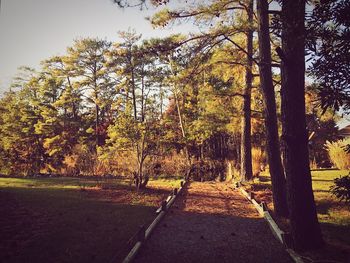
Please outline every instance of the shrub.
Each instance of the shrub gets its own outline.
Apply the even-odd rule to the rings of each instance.
[[[326,147],[328,151],[329,156],[333,164],[339,169],[350,169],[350,153],[346,152],[346,147],[350,142],[350,138],[347,139],[339,140],[335,142],[328,142],[326,143]]]
[[[161,164],[161,173],[162,175],[167,177],[176,176],[185,176],[185,175],[189,169],[188,161],[187,160],[185,155],[180,153],[173,153],[162,157],[159,161]]]
[[[331,190],[332,194],[342,201],[344,200],[345,202],[350,203],[350,174],[347,176],[346,176],[334,179],[334,184],[335,185],[331,186]]]
[[[191,169],[191,173],[190,175],[193,179],[195,181],[209,181],[214,180],[218,178],[222,181],[225,179],[225,175],[226,169],[224,161],[218,160],[203,159],[193,162]]]
[[[85,175],[89,176],[96,175],[103,175],[109,171],[108,167],[102,162],[99,161],[95,152],[88,145],[82,144],[78,144],[73,147],[72,152],[64,157],[63,163],[64,165],[61,170],[61,173],[67,175],[71,176],[78,175]]]

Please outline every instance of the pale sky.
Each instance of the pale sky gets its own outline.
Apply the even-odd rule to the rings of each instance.
[[[41,61],[55,55],[63,55],[67,47],[72,45],[74,39],[81,37],[97,37],[113,41],[117,40],[117,32],[131,28],[142,34],[144,38],[162,36],[168,35],[172,33],[187,32],[194,29],[189,25],[176,26],[172,29],[161,29],[153,30],[149,22],[145,20],[145,16],[149,16],[155,12],[154,8],[149,6],[147,10],[141,10],[138,8],[133,8],[121,9],[110,0],[1,0],[0,27],[0,95],[9,85],[11,80],[17,72],[17,68],[23,65],[38,68]]]
[[[67,47],[71,45],[76,38],[83,37],[97,37],[111,41],[117,41],[117,31],[126,31],[128,28],[133,29],[142,34],[144,38],[155,37],[160,37],[174,33],[194,31],[195,29],[192,25],[186,24],[179,26],[175,26],[171,29],[156,29],[155,31],[145,17],[150,16],[157,11],[149,5],[147,10],[141,10],[138,8],[132,8],[122,9],[115,5],[112,0],[0,0],[1,5],[0,22],[0,96],[9,87],[11,80],[15,75],[19,66],[29,66],[38,69],[41,61],[55,55],[63,55]],[[343,119],[339,126],[343,126],[350,122]],[[180,5],[181,0],[171,2]]]

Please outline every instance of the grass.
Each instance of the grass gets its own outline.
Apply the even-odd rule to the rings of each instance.
[[[318,258],[321,254],[321,257],[329,257],[336,260],[343,257],[340,255],[334,255],[347,251],[350,253],[350,207],[343,202],[339,202],[330,192],[330,187],[334,184],[333,180],[338,177],[347,175],[350,172],[346,170],[337,170],[332,169],[328,170],[318,170],[312,171],[312,181],[315,200],[317,208],[317,212],[323,235],[325,240],[328,245],[324,250],[315,254],[311,254],[311,257]],[[246,187],[255,192],[257,200],[267,202],[270,209],[273,210],[271,187],[271,183],[269,175],[267,173],[263,173],[260,177],[260,181],[255,181]],[[282,225],[285,223],[282,219]]]
[[[149,188],[143,191],[137,192],[130,187],[128,180],[118,179],[65,178],[0,178],[0,258],[6,262],[110,262],[113,257],[117,263],[125,256],[129,248],[128,241],[137,231],[141,225],[149,224],[155,216],[154,212],[161,200],[165,198],[174,186],[180,187],[180,179],[173,180],[167,179],[151,180]]]

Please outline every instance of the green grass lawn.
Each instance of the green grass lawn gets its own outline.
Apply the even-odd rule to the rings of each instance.
[[[333,180],[338,177],[347,175],[350,171],[340,170],[321,170],[317,171],[312,171],[312,175],[314,195],[317,207],[318,217],[324,235],[327,241],[341,245],[346,244],[350,249],[350,206],[345,204],[344,202],[340,202],[337,198],[330,193],[330,187],[334,184]]]
[[[334,179],[349,174],[349,171],[345,170],[316,170],[312,172],[312,182],[317,209],[318,217],[324,238],[329,245],[337,247],[337,251],[347,250],[350,251],[350,207],[343,202],[339,202],[336,197],[331,194],[330,188],[334,183]],[[271,193],[271,182],[268,173],[263,173],[260,177],[259,181],[255,180],[252,184],[245,186],[254,191],[258,200],[267,202],[272,211],[273,207]],[[328,253],[332,254],[333,252]]]
[[[5,262],[110,262],[114,256],[117,263],[125,256],[129,248],[128,241],[137,231],[141,225],[149,224],[155,216],[154,212],[161,200],[165,199],[172,188],[180,186],[180,180],[165,179],[151,180],[148,189],[138,192],[129,186],[128,180],[116,179],[98,179],[67,178],[0,178],[0,258]]]

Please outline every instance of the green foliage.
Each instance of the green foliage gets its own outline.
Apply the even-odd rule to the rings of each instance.
[[[315,77],[317,83],[319,83],[321,106],[323,109],[332,108],[338,111],[342,106],[346,111],[350,111],[350,84],[348,76],[350,73],[350,44],[348,40],[350,36],[350,19],[349,15],[350,11],[350,3],[346,0],[335,1],[331,0],[316,1],[312,14],[308,19],[307,23],[308,27],[308,47],[311,52],[312,58],[312,63],[309,69],[310,75]]]
[[[313,162],[316,167],[320,167],[327,168],[331,167],[331,160],[330,162],[328,151],[325,145],[327,141],[332,142],[336,141],[340,139],[336,122],[339,118],[337,114],[332,109],[328,109],[324,111],[319,107],[318,96],[318,90],[317,85],[313,85],[306,88],[305,102],[306,104],[306,114],[307,128],[309,132],[309,159]]]
[[[340,201],[344,201],[348,203],[350,203],[350,175],[334,179],[334,186],[333,186],[330,188],[333,195],[335,195]]]

